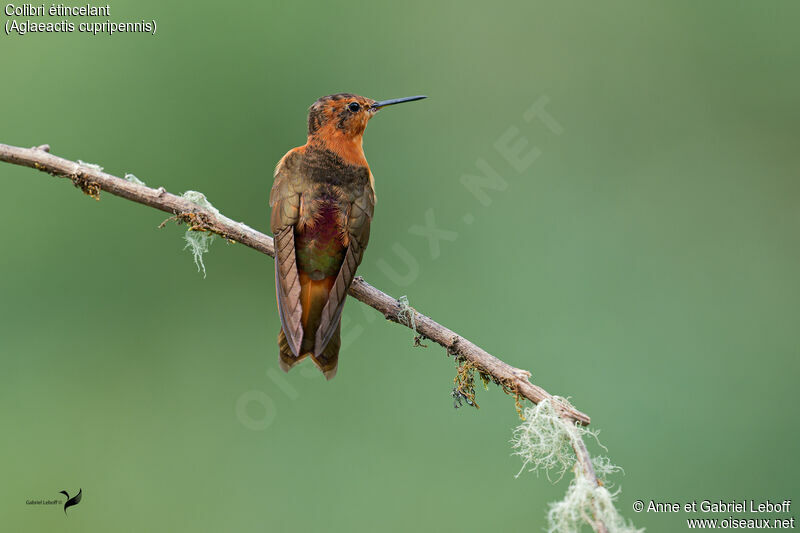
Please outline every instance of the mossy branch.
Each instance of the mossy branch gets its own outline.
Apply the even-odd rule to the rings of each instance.
[[[123,179],[104,172],[101,167],[58,157],[50,154],[48,145],[26,148],[0,144],[0,161],[36,169],[57,177],[66,178],[88,195],[99,200],[101,191],[167,212],[178,221],[186,223],[190,230],[216,234],[227,240],[240,243],[272,257],[275,253],[272,238],[242,223],[231,220],[214,209],[210,209],[181,196],[169,193],[163,187],[155,189],[146,186],[139,179]],[[350,295],[382,313],[386,319],[413,329],[415,333],[436,342],[459,361],[465,362],[482,376],[486,376],[518,398],[523,397],[537,404],[547,399],[560,417],[586,427],[590,422],[590,417],[529,381],[530,372],[509,365],[458,334],[371,285],[358,275],[349,289]],[[581,441],[574,443],[577,457],[586,475],[596,482],[591,462]],[[601,523],[597,530],[605,530]]]
[[[145,186],[138,180],[126,180],[104,172],[97,166],[68,160],[50,154],[48,145],[31,148],[23,148],[0,144],[0,161],[37,169],[55,176],[69,179],[87,194],[96,199],[102,191],[170,213],[176,220],[186,223],[191,230],[211,232],[231,241],[238,242],[272,257],[275,253],[272,238],[189,199],[169,193],[162,188],[156,189]],[[535,404],[554,396],[529,381],[530,373],[507,364],[458,334],[376,288],[357,275],[348,293],[358,300],[378,310],[389,320],[409,328],[444,347],[448,353],[470,362],[481,372],[489,375]],[[574,408],[555,401],[563,416],[584,425],[590,424],[590,417]]]

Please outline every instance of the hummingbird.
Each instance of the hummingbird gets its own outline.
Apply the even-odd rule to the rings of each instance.
[[[276,165],[269,203],[271,210],[270,226],[274,237],[276,294],[281,327],[278,337],[280,367],[287,372],[296,364],[308,356],[329,381],[336,375],[338,361],[341,315],[348,290],[367,247],[376,198],[374,180],[362,148],[363,135],[368,121],[385,107],[426,98],[417,96],[379,101],[348,93],[341,93],[321,97],[309,108],[307,143],[288,151]]]

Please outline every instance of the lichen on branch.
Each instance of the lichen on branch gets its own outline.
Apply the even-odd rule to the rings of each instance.
[[[595,440],[605,450],[597,439],[597,432],[569,421],[561,417],[549,398],[532,407],[525,409],[525,421],[514,430],[512,440],[514,455],[521,457],[523,464],[516,477],[526,470],[537,472],[544,471],[549,480],[553,481],[552,474],[557,476],[556,481],[560,481],[568,470],[574,473],[563,500],[550,504],[548,515],[548,533],[571,533],[580,531],[581,525],[587,525],[598,531],[606,530],[610,533],[641,533],[644,529],[638,529],[622,517],[613,504],[620,491],[609,492],[607,476],[621,470],[605,456],[591,457],[586,465],[586,457],[579,457],[577,450],[585,450],[584,440]],[[567,399],[559,398],[562,403],[569,403]]]

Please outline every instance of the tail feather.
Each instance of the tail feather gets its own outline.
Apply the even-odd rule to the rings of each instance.
[[[341,322],[339,322],[334,333],[323,351],[317,356],[310,354],[313,362],[323,373],[328,381],[337,374],[338,359],[341,342],[340,334]]]
[[[331,379],[337,374],[338,358],[341,343],[340,332],[341,325],[340,322],[323,352],[319,356],[315,357],[311,351],[304,352],[299,357],[295,357],[289,345],[282,328],[278,336],[279,354],[279,365],[282,370],[287,372],[294,366],[305,358],[310,356],[315,366],[323,373],[327,380]]]
[[[278,336],[279,356],[279,366],[284,372],[288,372],[291,368],[304,359],[308,354],[307,352],[302,354],[298,357],[295,356],[290,347],[286,336],[282,328],[281,329]]]

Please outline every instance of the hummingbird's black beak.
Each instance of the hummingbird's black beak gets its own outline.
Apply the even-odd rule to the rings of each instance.
[[[376,110],[384,107],[401,103],[419,100],[427,98],[428,97],[423,95],[414,96],[387,100],[377,102],[371,106],[371,109]]]

